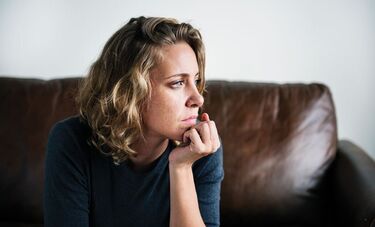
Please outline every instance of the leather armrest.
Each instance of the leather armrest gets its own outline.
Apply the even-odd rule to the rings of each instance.
[[[340,140],[338,144],[337,156],[332,165],[333,177],[333,187],[335,200],[336,210],[338,214],[339,221],[346,226],[368,226],[375,227],[375,161],[360,148],[351,142],[346,140]]]

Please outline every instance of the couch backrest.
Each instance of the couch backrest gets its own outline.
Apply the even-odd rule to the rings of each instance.
[[[325,172],[335,155],[337,134],[334,108],[329,88],[320,84],[279,84],[239,82],[209,81],[205,104],[205,109],[215,121],[218,127],[224,148],[224,162],[225,178],[222,186],[221,209],[223,226],[248,225],[314,223],[318,220],[326,220],[330,213],[326,206]],[[0,78],[0,126],[0,220],[21,220],[27,222],[42,222],[43,210],[42,205],[44,157],[48,133],[52,125],[59,120],[78,113],[74,100],[79,78],[56,79],[48,81],[32,79]]]
[[[33,79],[4,78],[0,78],[0,126],[0,138],[1,142],[0,151],[0,221],[10,220],[8,221],[16,220],[28,222],[35,222],[39,223],[43,222],[43,207],[42,200],[44,173],[44,157],[48,134],[51,127],[54,123],[70,115],[77,113],[74,103],[74,95],[78,82],[77,78],[46,81]]]
[[[333,219],[328,202],[330,198],[326,172],[336,153],[337,132],[334,106],[329,89],[321,84],[283,84],[211,81],[205,101],[206,110],[216,122],[224,147],[224,160],[225,176],[222,188],[222,195],[221,210],[223,226],[302,226],[308,224],[319,226],[324,226]]]

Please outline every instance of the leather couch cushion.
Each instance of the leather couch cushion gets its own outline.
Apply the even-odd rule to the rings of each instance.
[[[279,226],[283,223],[293,225],[302,225],[308,223],[322,226],[328,223],[331,218],[328,204],[329,196],[326,181],[326,171],[335,156],[337,135],[335,113],[332,99],[328,88],[320,84],[273,84],[238,82],[211,81],[205,102],[206,110],[216,122],[220,133],[224,149],[224,166],[225,176],[222,188],[222,221],[224,225],[228,226],[257,224],[254,226],[269,225]]]

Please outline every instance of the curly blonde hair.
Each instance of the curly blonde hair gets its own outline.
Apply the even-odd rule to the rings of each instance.
[[[175,44],[179,42],[186,42],[194,51],[197,59],[199,70],[199,75],[201,82],[198,86],[198,91],[203,94],[205,86],[205,51],[200,32],[187,23],[180,23],[175,19],[156,17],[140,17],[132,19],[111,36],[105,45],[100,56],[92,65],[87,76],[81,82],[76,100],[80,111],[80,115],[88,124],[92,130],[92,136],[89,142],[103,153],[111,155],[115,164],[119,164],[137,152],[129,147],[139,139],[144,139],[142,129],[142,111],[146,106],[151,96],[150,72],[161,60],[160,50],[163,46]]]

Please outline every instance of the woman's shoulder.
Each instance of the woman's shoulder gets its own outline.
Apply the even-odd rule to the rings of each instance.
[[[91,135],[91,130],[87,123],[80,117],[77,115],[75,116],[71,116],[55,123],[52,127],[50,131],[48,136],[47,151],[49,155],[64,156],[75,157],[81,159],[87,159],[87,152],[90,148],[88,141]]]
[[[88,137],[89,133],[88,129],[78,116],[72,116],[55,123],[51,129],[48,138],[46,150],[45,168],[46,178],[45,183],[50,190],[59,192],[66,190],[78,191],[80,190],[89,188],[90,164],[90,148],[86,141]],[[63,195],[71,198],[76,199],[83,195],[77,194],[75,195]]]
[[[57,137],[61,139],[66,139],[73,138],[77,140],[82,139],[87,139],[91,134],[91,130],[87,123],[78,115],[74,115],[59,121],[54,124],[51,129],[49,133],[49,138],[58,136]]]
[[[73,115],[75,116],[70,116],[64,119],[57,121],[53,126],[51,130],[51,131],[56,130],[63,130],[82,131],[88,131],[89,129],[89,127],[87,123],[83,118],[78,115]]]

